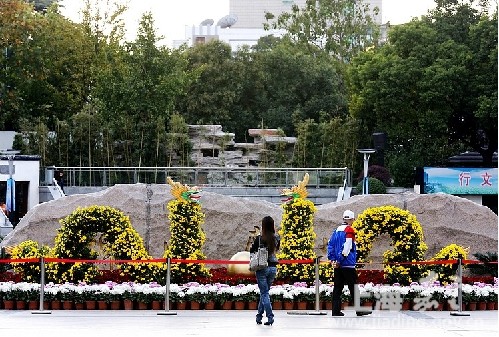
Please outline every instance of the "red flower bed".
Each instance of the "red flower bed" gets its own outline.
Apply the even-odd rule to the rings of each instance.
[[[251,276],[239,274],[235,275],[227,275],[227,268],[223,267],[220,268],[214,268],[210,269],[212,276],[204,278],[200,277],[196,279],[196,282],[202,283],[218,283],[231,285],[246,284],[251,284],[256,283],[255,275],[249,275]]]
[[[357,279],[358,284],[363,284],[371,282],[371,283],[378,284],[387,284],[384,274],[383,270],[365,270],[361,269],[357,271],[358,275],[358,281]]]
[[[6,271],[4,272],[0,272],[0,282],[8,282],[10,281],[18,283],[18,282],[22,282],[22,280],[21,275],[10,271]]]
[[[196,277],[192,279],[185,279],[184,282],[194,281],[202,284],[217,283],[232,285],[245,284],[252,284],[256,283],[255,275],[244,275],[240,274],[236,275],[227,275],[227,268],[222,267],[209,269],[212,275],[211,277]],[[360,269],[358,272],[358,284],[364,284],[370,282],[377,284],[387,284],[382,270],[366,270]],[[122,276],[120,270],[102,270],[102,275],[98,277],[96,283],[104,283],[107,281],[111,281],[119,283],[131,281],[130,280],[127,275]],[[472,276],[463,276],[463,284],[473,284],[477,282],[492,284],[494,283],[494,277],[490,275],[476,275]],[[0,272],[0,282],[6,282],[10,281],[17,282],[23,282],[22,278],[20,274],[9,271]],[[282,278],[277,278],[274,283],[277,285],[294,283]]]
[[[463,283],[466,284],[473,284],[476,282],[484,283],[489,284],[494,284],[494,276],[488,275],[475,275],[473,276],[463,276]]]

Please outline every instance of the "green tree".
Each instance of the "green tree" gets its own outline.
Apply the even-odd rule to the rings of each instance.
[[[199,78],[191,84],[182,104],[182,113],[185,117],[187,122],[191,124],[219,124],[228,127],[235,101],[240,98],[241,92],[239,74],[239,64],[232,58],[230,46],[224,42],[218,41],[214,41],[204,44],[199,44],[189,49],[186,53],[191,69],[200,71]]]
[[[166,135],[166,143],[168,147],[165,150],[168,156],[167,162],[168,166],[190,166],[190,161],[189,156],[192,146],[189,140],[189,135],[188,133],[189,129],[183,117],[177,113],[172,113],[168,132]],[[158,147],[164,143],[158,142]]]
[[[0,127],[10,130],[18,130],[22,129],[21,120],[34,121],[41,117],[47,125],[50,130],[54,130],[57,120],[66,120],[73,114],[79,111],[86,97],[91,80],[85,75],[85,71],[88,67],[88,51],[89,43],[81,27],[72,23],[58,13],[57,6],[53,6],[43,13],[36,13],[32,7],[21,1],[12,0],[7,2],[1,1],[0,6],[6,6],[5,11],[1,8],[1,48],[7,52],[2,57],[1,102]]]
[[[115,154],[119,165],[129,166],[136,165],[142,166],[167,165],[168,160],[165,151],[160,151],[158,144],[166,139],[166,125],[181,96],[185,94],[188,86],[197,76],[195,72],[188,70],[187,61],[181,50],[171,50],[157,45],[161,38],[157,33],[151,13],[145,13],[141,20],[136,40],[123,46],[113,45],[105,54],[105,66],[98,76],[93,94],[103,102],[104,106],[102,113],[103,120],[110,128],[109,137],[116,145]]]
[[[334,56],[341,61],[348,61],[359,52],[369,47],[377,44],[379,36],[379,30],[372,17],[380,13],[378,8],[369,8],[369,5],[360,0],[307,0],[305,5],[302,9],[297,5],[293,5],[291,11],[280,14],[276,21],[274,14],[267,12],[266,17],[270,23],[265,24],[265,28],[285,29],[289,37],[294,41],[307,46],[312,53],[318,48]]]
[[[298,45],[284,41],[268,51],[263,51],[254,56],[256,68],[262,73],[263,99],[259,98],[259,104],[254,113],[259,113],[259,117],[270,127],[282,129],[286,135],[296,135],[295,125],[300,121],[311,119],[318,123],[336,116],[343,116],[347,115],[346,102],[346,94],[341,73],[338,70],[337,62],[332,58],[326,55],[316,56],[308,54]]]
[[[309,119],[297,123],[297,143],[295,149],[294,164],[299,167],[344,167],[355,168],[358,160],[356,151],[359,141],[358,136],[359,132],[358,124],[354,119],[350,118],[334,117],[327,121],[317,123]]]
[[[468,53],[461,55],[466,68],[466,73],[459,84],[461,91],[454,97],[449,125],[449,131],[452,141],[463,143],[469,149],[479,152],[483,157],[485,165],[492,167],[492,155],[498,149],[497,126],[498,99],[497,95],[498,67],[498,48],[497,39],[498,35],[497,4],[494,8],[493,13],[489,13],[490,1],[463,0],[457,1],[441,0],[437,2],[437,7],[428,18],[436,28],[441,41],[449,39],[461,45]]]
[[[24,74],[29,73],[25,64],[21,61],[26,53],[28,48],[26,46],[29,40],[30,34],[36,30],[36,23],[33,15],[33,7],[21,0],[0,1],[0,45],[2,52],[0,60],[1,71],[0,74],[0,128],[8,130],[16,130],[19,118],[26,117],[22,109],[23,101],[22,93],[17,86],[23,82]]]
[[[497,15],[477,17],[468,15],[472,12],[466,5],[459,5],[455,10],[439,16],[439,9],[430,17],[393,28],[390,33],[388,43],[382,47],[362,54],[355,58],[349,71],[350,97],[350,111],[361,123],[361,134],[370,134],[377,130],[385,131],[388,137],[387,162],[397,186],[413,186],[414,166],[445,165],[449,156],[466,149],[472,149],[481,153],[486,163],[491,163],[491,152],[497,151],[497,109],[492,109],[497,92],[497,56],[497,44],[485,43],[478,47],[480,38],[497,40]],[[463,26],[467,26],[467,37],[462,35]],[[456,36],[452,35],[453,31],[460,31]],[[480,86],[481,90],[475,89],[476,84]],[[475,79],[480,78],[480,85]]]
[[[78,113],[72,116],[71,120],[72,128],[71,136],[72,138],[72,144],[73,158],[78,160],[77,166],[86,166],[90,167],[95,166],[100,166],[103,164],[100,158],[102,152],[102,144],[103,144],[101,127],[103,123],[100,118],[99,109],[98,105],[91,103],[89,103]]]

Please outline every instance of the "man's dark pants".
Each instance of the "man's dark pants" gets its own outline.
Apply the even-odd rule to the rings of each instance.
[[[357,274],[355,268],[334,268],[334,284],[332,296],[332,304],[333,302],[332,310],[332,314],[335,315],[339,314],[341,310],[341,297],[344,285],[347,285],[351,295],[352,302],[355,304],[355,285],[357,281]]]

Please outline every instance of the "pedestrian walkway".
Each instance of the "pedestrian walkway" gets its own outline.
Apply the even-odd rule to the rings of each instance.
[[[498,333],[498,311],[479,311],[467,312],[471,316],[452,316],[447,311],[375,311],[369,316],[357,317],[354,311],[346,310],[344,317],[332,317],[329,311],[326,315],[289,314],[285,311],[275,311],[275,322],[273,326],[255,325],[255,311],[195,310],[177,311],[175,315],[158,315],[158,311],[89,311],[85,310],[71,311],[61,310],[53,311],[49,314],[34,314],[30,311],[20,311],[0,310],[0,336],[10,337],[25,336],[107,336],[127,337],[132,336],[186,336],[241,337],[250,336],[313,337],[341,336],[356,337],[408,337],[417,336],[422,337],[445,336],[468,337],[496,337]]]

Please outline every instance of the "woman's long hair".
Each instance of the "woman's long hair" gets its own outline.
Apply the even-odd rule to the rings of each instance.
[[[267,242],[267,248],[269,255],[273,254],[275,250],[276,246],[275,237],[275,232],[274,221],[272,217],[270,216],[265,216],[262,220],[262,239],[266,244]]]

